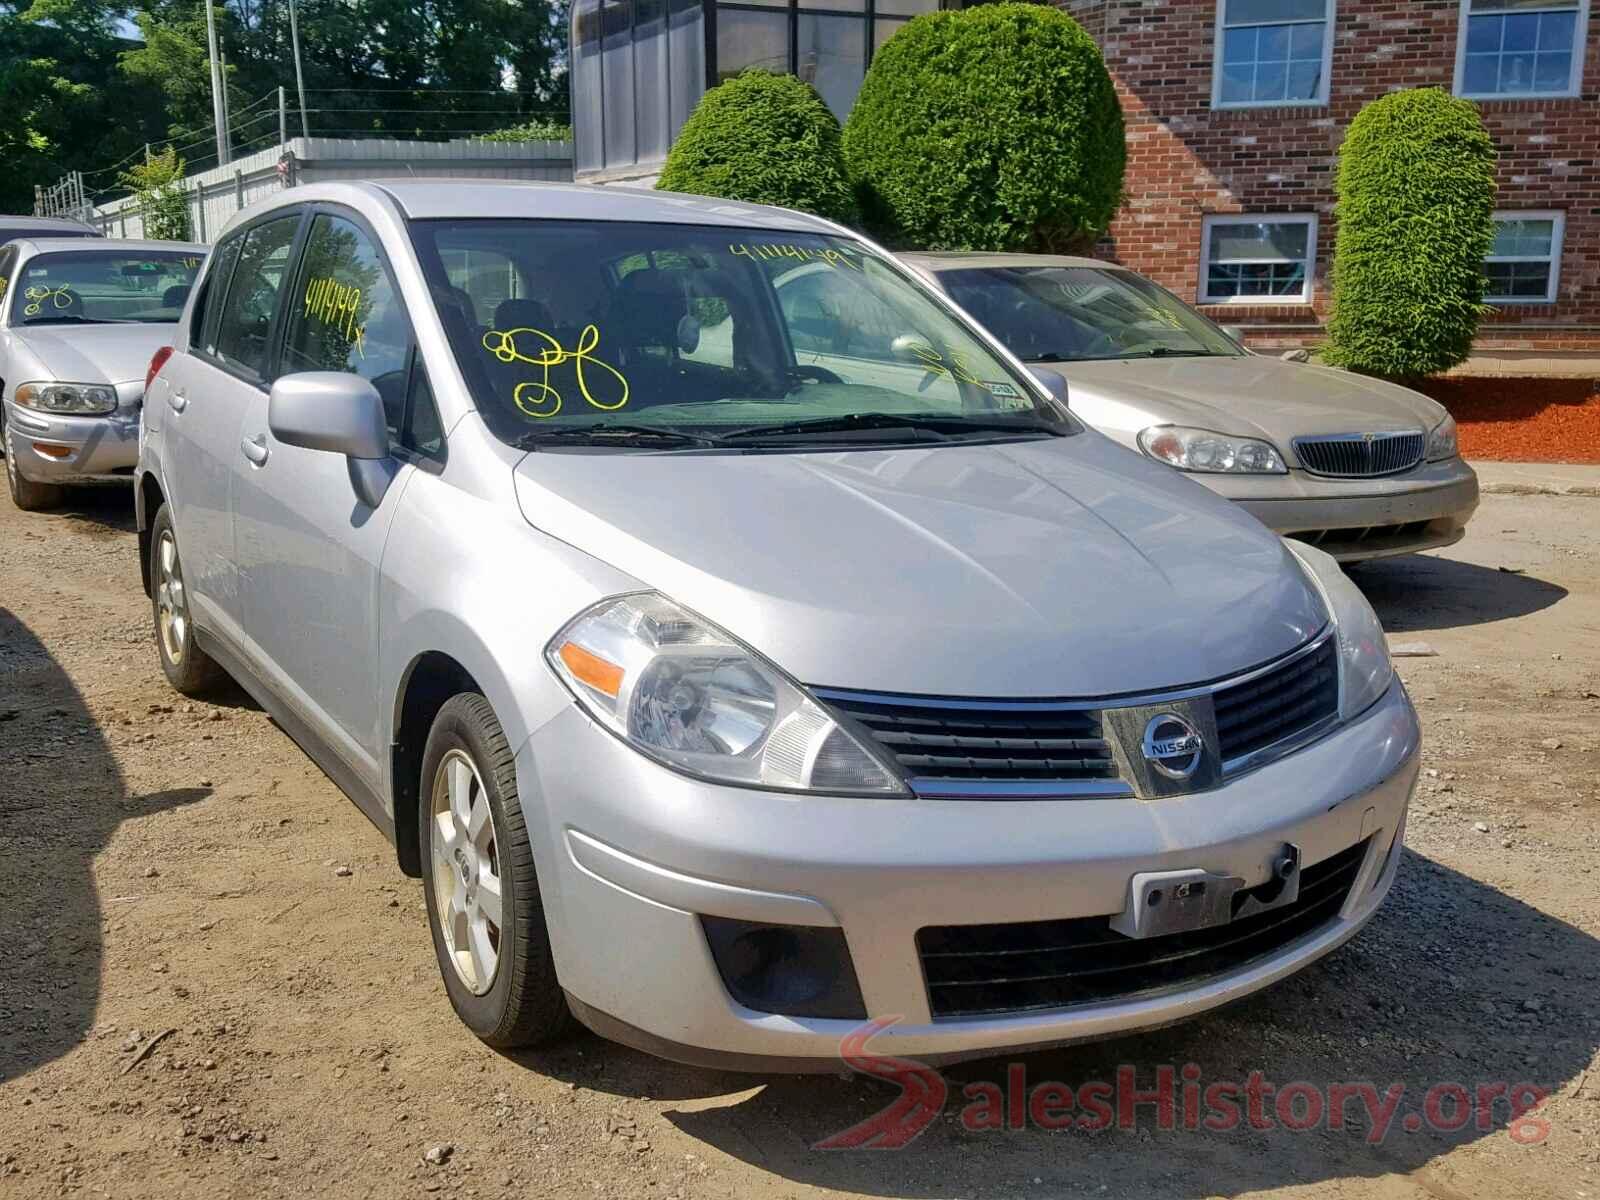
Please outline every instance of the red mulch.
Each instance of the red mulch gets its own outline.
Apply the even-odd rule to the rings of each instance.
[[[1458,422],[1460,448],[1463,457],[1508,461],[1564,463],[1600,463],[1600,385],[1589,379],[1451,377],[1425,380],[1418,389],[1445,405]]]

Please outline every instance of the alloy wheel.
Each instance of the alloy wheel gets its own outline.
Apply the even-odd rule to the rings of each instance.
[[[436,912],[452,965],[463,984],[476,995],[485,995],[494,985],[499,961],[503,922],[503,895],[494,819],[487,792],[475,764],[467,754],[453,748],[444,756],[435,775],[430,803],[432,874]]]
[[[186,592],[174,536],[170,529],[163,529],[157,545],[157,569],[156,596],[158,616],[158,632],[168,660],[175,666],[180,665],[186,652],[189,632],[189,617]]]

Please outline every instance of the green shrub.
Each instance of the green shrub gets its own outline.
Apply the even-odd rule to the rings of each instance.
[[[1076,21],[1057,9],[1028,4],[1004,3],[916,16],[875,55],[844,133],[845,156],[869,227],[892,244],[934,249],[1063,251],[1090,242],[1106,229],[1121,201],[1126,151],[1121,107],[1097,46]]]
[[[141,216],[144,239],[186,241],[192,237],[188,198],[182,183],[186,165],[173,148],[169,147],[118,174],[120,183],[131,190],[137,200]]]
[[[1483,261],[1492,244],[1495,194],[1495,149],[1474,105],[1433,87],[1392,93],[1365,105],[1352,121],[1340,150],[1336,190],[1337,231],[1326,360],[1359,372],[1397,379],[1416,378],[1443,371],[1467,358],[1483,307]]]
[[[568,141],[573,137],[570,125],[544,120],[535,119],[524,124],[507,127],[477,135],[477,140],[505,143],[522,143],[541,140]]]
[[[854,198],[845,173],[837,120],[811,86],[795,77],[751,69],[709,90],[689,117],[671,149],[657,185],[660,189],[789,207],[852,225],[858,221]]]

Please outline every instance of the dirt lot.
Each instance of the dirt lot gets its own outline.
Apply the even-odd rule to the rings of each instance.
[[[1135,1129],[971,1132],[959,1121],[964,1084],[1007,1079],[1003,1062],[955,1067],[946,1115],[901,1153],[817,1152],[811,1144],[879,1110],[895,1093],[860,1077],[748,1077],[676,1067],[587,1037],[555,1052],[505,1058],[480,1046],[453,1018],[437,980],[419,884],[401,877],[386,843],[263,714],[242,697],[194,705],[167,690],[157,667],[124,494],[89,493],[63,515],[23,516],[0,497],[0,1197],[515,1196],[521,1197],[1100,1196],[1582,1197],[1600,1195],[1600,835],[1600,499],[1487,496],[1467,542],[1443,554],[1371,567],[1359,574],[1397,642],[1428,642],[1439,654],[1400,662],[1427,725],[1427,772],[1412,809],[1407,860],[1388,906],[1352,944],[1277,989],[1180,1028],[1022,1059],[1029,1080],[1111,1080],[1124,1063],[1149,1087],[1160,1064],[1197,1064],[1202,1080],[1363,1081],[1406,1088],[1389,1135],[1374,1146],[1356,1109],[1343,1131],[1164,1131],[1147,1107]],[[1408,1129],[1433,1084],[1533,1083],[1551,1094],[1519,1144],[1504,1104],[1455,1134]]]

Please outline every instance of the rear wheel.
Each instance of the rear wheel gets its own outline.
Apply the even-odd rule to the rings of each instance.
[[[481,694],[460,694],[446,702],[436,718],[425,749],[419,796],[425,894],[433,941],[447,993],[460,1019],[484,1042],[500,1049],[554,1041],[574,1026],[556,975],[533,859],[517,792],[512,752],[492,708]]]
[[[17,465],[17,457],[9,442],[9,432],[6,427],[3,407],[0,407],[0,444],[4,444],[8,489],[14,504],[20,509],[26,511],[39,511],[51,508],[61,503],[64,493],[62,486],[29,481],[21,475]]]
[[[150,589],[157,645],[163,671],[172,687],[184,695],[200,696],[214,689],[223,676],[222,670],[195,642],[188,592],[185,582],[169,505],[163,503],[157,513],[151,529]]]

